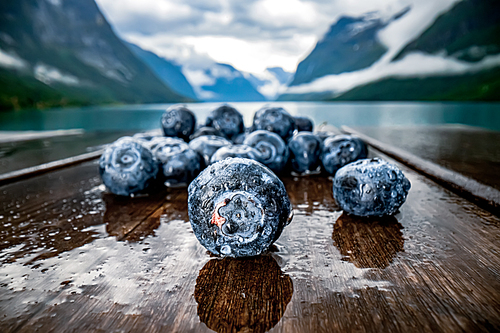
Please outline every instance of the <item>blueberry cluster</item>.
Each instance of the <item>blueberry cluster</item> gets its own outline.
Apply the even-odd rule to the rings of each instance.
[[[108,147],[102,156],[99,164],[101,177],[108,190],[114,194],[126,196],[142,193],[160,184],[170,187],[189,186],[188,210],[193,229],[200,242],[214,254],[233,257],[255,255],[265,250],[279,237],[291,214],[291,206],[282,182],[276,175],[291,173],[295,175],[322,174],[334,176],[334,197],[341,208],[349,214],[364,216],[393,215],[405,201],[410,184],[399,169],[389,163],[378,160],[364,160],[368,152],[366,144],[357,137],[326,132],[313,132],[313,122],[306,117],[293,117],[281,107],[264,107],[255,113],[251,128],[245,128],[242,115],[232,106],[223,105],[213,110],[204,123],[197,126],[195,114],[185,106],[175,105],[166,110],[161,118],[163,136],[140,134],[120,139]]]

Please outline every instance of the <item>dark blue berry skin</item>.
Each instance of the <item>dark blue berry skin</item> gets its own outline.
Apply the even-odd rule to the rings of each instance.
[[[312,132],[314,127],[313,123],[311,119],[307,117],[294,117],[295,124],[298,131],[301,132],[303,131]]]
[[[201,136],[190,141],[189,147],[198,153],[203,157],[204,162],[204,166],[208,166],[214,153],[220,148],[226,146],[231,146],[232,142],[222,137],[218,136],[210,135]]]
[[[123,137],[116,141],[105,150],[99,161],[99,172],[103,182],[110,192],[119,195],[128,196],[143,192],[154,183],[158,173],[158,163],[150,150],[139,143],[135,139],[128,137]]]
[[[186,141],[189,141],[189,136],[193,133],[196,126],[196,118],[192,111],[190,111],[187,107],[180,105],[175,105],[168,108],[163,114],[161,118],[161,124],[163,131],[164,135],[168,137],[177,137],[181,138]]]
[[[292,219],[292,207],[285,188],[280,179],[270,170],[260,163],[252,160],[239,158],[230,158],[211,165],[200,173],[198,177],[188,186],[188,212],[192,228],[200,243],[208,250],[215,255],[231,257],[239,257],[256,256],[267,250],[272,243],[277,240],[283,229]]]
[[[256,160],[259,160],[260,156],[260,152],[254,148],[244,145],[233,145],[229,146],[225,146],[220,148],[212,155],[211,160],[211,164],[221,161],[227,158],[233,157],[237,157]]]
[[[264,107],[256,112],[254,116],[253,123],[253,130],[265,130],[276,133],[286,142],[293,136],[295,129],[295,122],[293,117],[289,114],[283,108],[277,107]]]
[[[324,170],[333,176],[341,167],[357,160],[366,158],[368,151],[366,144],[360,139],[354,136],[348,135],[337,135],[337,136],[326,138],[323,142],[323,149],[321,155],[321,160]]]
[[[279,135],[275,133],[264,130],[258,130],[249,134],[244,141],[243,144],[254,148],[260,152],[259,156],[256,156],[256,159],[268,167],[273,171],[277,173],[282,172],[288,162],[289,152],[287,145]]]
[[[322,149],[322,142],[318,136],[310,132],[300,132],[290,140],[288,144],[290,151],[290,158],[293,171],[300,173],[306,173],[316,171],[320,165],[320,156]]]
[[[231,139],[237,135],[244,132],[244,124],[242,115],[234,108],[230,106],[226,105],[222,105],[211,112],[206,121],[206,126],[212,127],[224,134],[227,138]]]
[[[347,165],[338,170],[333,181],[333,195],[338,204],[346,213],[358,216],[377,216],[394,215],[405,201],[411,186],[410,182],[396,166],[385,161],[375,158],[360,160]]]
[[[203,164],[202,158],[198,153],[191,149],[187,149],[172,156],[162,164],[163,178],[164,184],[169,187],[183,187],[188,186],[191,181],[201,172]]]
[[[202,126],[203,127],[199,127],[190,137],[190,140],[193,140],[199,137],[204,136],[215,136],[224,137],[225,139],[225,135],[216,129],[212,127]]]
[[[163,138],[153,140],[152,151],[154,156],[161,164],[161,179],[167,187],[177,187],[186,186],[198,175],[202,168],[202,158],[198,153],[189,148],[188,144],[180,139],[176,138],[163,137]]]

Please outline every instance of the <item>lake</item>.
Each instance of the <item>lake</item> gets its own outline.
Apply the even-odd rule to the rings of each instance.
[[[292,102],[238,102],[229,104],[238,109],[243,115],[247,126],[251,125],[254,112],[265,105],[282,106],[293,115],[300,115],[307,116],[313,119],[316,125],[324,123],[338,127],[343,125],[352,126],[434,125],[441,124],[462,124],[481,127],[493,130],[500,131],[500,103],[463,103],[409,102]],[[40,130],[71,129],[80,128],[89,131],[142,130],[158,128],[161,113],[172,104],[151,104],[147,105],[136,105],[35,110],[0,112],[0,130],[7,131]],[[222,103],[195,103],[187,105],[196,113],[199,122],[203,122],[208,113]]]

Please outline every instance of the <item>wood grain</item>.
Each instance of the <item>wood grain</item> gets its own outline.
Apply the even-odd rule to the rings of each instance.
[[[241,260],[212,258],[196,239],[188,222],[185,189],[165,190],[149,197],[119,198],[108,194],[100,183],[95,162],[88,162],[0,187],[0,230],[2,249],[0,253],[0,331],[5,332],[145,332],[208,332],[213,331],[330,332],[492,332],[500,330],[500,221],[498,217],[449,191],[403,165],[398,164],[413,184],[408,200],[394,217],[386,219],[362,219],[343,215],[332,198],[331,180],[320,176],[283,178],[295,210],[295,217],[270,252],[260,257]]]

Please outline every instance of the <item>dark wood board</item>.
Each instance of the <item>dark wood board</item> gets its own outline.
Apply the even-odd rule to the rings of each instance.
[[[408,200],[396,217],[370,220],[346,216],[340,212],[332,197],[331,180],[324,177],[284,177],[284,182],[295,210],[295,217],[268,254],[250,259],[221,259],[210,256],[192,234],[187,214],[187,194],[185,189],[166,190],[146,197],[122,198],[107,194],[98,176],[96,162],[88,162],[0,187],[0,332],[211,332],[256,331],[293,332],[492,332],[500,330],[500,219],[406,167],[400,166],[413,184]]]
[[[63,136],[56,136],[39,139],[7,142],[0,142],[0,175],[11,172],[59,160],[94,151],[99,150],[105,145],[113,141],[122,136],[134,134],[133,132],[119,131],[111,132],[84,132]]]
[[[500,132],[488,130],[481,128],[462,125],[442,125],[438,126],[410,126],[388,127],[357,127],[353,129],[380,141],[392,145],[451,170],[471,178],[500,190]]]

